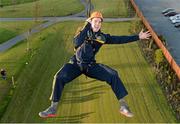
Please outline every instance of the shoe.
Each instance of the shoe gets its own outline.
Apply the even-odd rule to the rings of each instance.
[[[121,106],[120,111],[120,113],[126,116],[127,117],[133,117],[134,115],[130,110],[128,106]]]
[[[53,105],[53,103],[50,107],[45,110],[41,112],[39,112],[39,116],[43,118],[56,117],[57,115],[56,116],[57,105]]]

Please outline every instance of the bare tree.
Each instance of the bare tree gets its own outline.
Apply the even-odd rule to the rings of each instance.
[[[35,0],[34,12],[35,22],[37,22],[39,17],[40,17],[40,5],[39,1]]]
[[[91,9],[91,0],[88,0],[88,4],[87,13],[87,17],[90,17]]]
[[[15,11],[16,1],[17,0],[12,0],[12,4],[13,8],[12,11]]]

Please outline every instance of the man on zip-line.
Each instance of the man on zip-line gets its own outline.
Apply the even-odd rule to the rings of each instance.
[[[51,101],[51,105],[45,110],[41,112],[39,112],[39,116],[44,118],[49,117],[55,117],[58,106],[58,103],[62,94],[63,89],[65,85],[82,74],[83,74],[91,78],[94,78],[101,81],[106,81],[111,87],[116,96],[119,101],[120,105],[120,113],[126,116],[127,117],[133,117],[133,113],[130,110],[124,98],[128,93],[121,80],[119,76],[117,71],[105,65],[98,63],[96,63],[95,56],[103,44],[122,44],[131,42],[144,39],[148,39],[152,35],[148,32],[150,31],[145,32],[141,31],[138,35],[128,36],[112,36],[109,34],[105,34],[99,29],[101,29],[101,25],[103,21],[103,17],[101,13],[96,11],[91,14],[90,18],[87,19],[85,24],[84,26],[78,34],[74,37],[74,41],[75,53],[71,58],[69,62],[64,65],[56,74],[54,77],[52,92],[50,99]]]

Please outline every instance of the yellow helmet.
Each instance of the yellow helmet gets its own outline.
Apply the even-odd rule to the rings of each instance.
[[[92,12],[89,18],[91,19],[96,18],[101,18],[102,22],[103,21],[103,17],[101,12],[95,11],[96,12]]]

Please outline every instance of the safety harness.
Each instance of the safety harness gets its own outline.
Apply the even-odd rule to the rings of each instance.
[[[99,35],[96,37],[93,33],[93,32],[89,30],[87,33],[87,37],[86,37],[84,42],[76,49],[75,54],[77,62],[77,63],[79,66],[81,70],[86,72],[88,71],[88,67],[92,66],[95,62],[96,64],[95,57],[96,50],[95,46],[95,42],[100,42],[98,43],[104,44],[105,42],[105,40],[101,40],[102,38],[100,37],[103,37],[99,34],[101,34],[100,32],[96,35]],[[98,39],[96,38],[98,37]]]

